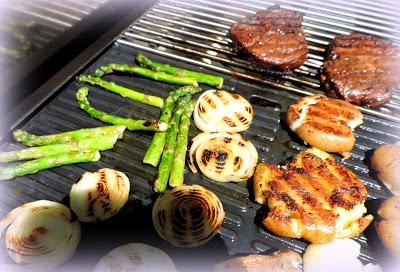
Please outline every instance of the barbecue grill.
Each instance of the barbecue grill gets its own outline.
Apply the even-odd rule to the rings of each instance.
[[[243,133],[256,146],[260,160],[278,164],[307,147],[288,128],[285,121],[286,108],[300,96],[324,92],[319,81],[319,70],[330,42],[335,35],[361,32],[388,39],[400,44],[400,22],[398,16],[400,8],[396,1],[382,0],[373,1],[361,0],[346,1],[342,0],[287,0],[275,1],[253,0],[242,1],[230,0],[161,0],[139,18],[127,16],[118,26],[106,33],[6,115],[2,120],[5,127],[0,149],[8,150],[20,147],[9,138],[12,129],[19,127],[36,134],[48,134],[88,127],[101,126],[101,122],[90,118],[80,110],[75,98],[75,94],[80,85],[73,78],[80,73],[89,74],[102,65],[109,63],[134,63],[134,57],[139,51],[157,61],[177,66],[223,76],[225,80],[225,90],[238,92],[252,103],[255,111],[255,117],[249,130]],[[108,222],[100,225],[101,230],[95,231],[95,226],[84,226],[82,252],[91,248],[95,260],[118,243],[135,242],[132,237],[147,240],[169,250],[174,250],[158,239],[151,227],[151,205],[155,198],[151,185],[157,170],[142,163],[142,159],[151,139],[151,134],[140,132],[126,132],[123,139],[117,143],[113,150],[102,152],[101,162],[64,166],[3,182],[0,187],[0,212],[2,216],[13,208],[25,202],[41,199],[65,201],[71,186],[86,171],[93,171],[105,167],[116,168],[126,173],[132,183],[133,188],[127,205],[117,216]],[[256,12],[278,3],[283,8],[304,13],[303,23],[309,48],[307,62],[290,73],[279,73],[260,70],[247,61],[236,56],[228,32],[231,25]],[[200,184],[216,193],[223,203],[226,213],[225,223],[219,233],[218,241],[210,242],[219,249],[220,241],[226,255],[214,256],[214,260],[237,254],[256,252],[267,252],[286,247],[302,254],[308,243],[302,240],[278,237],[270,233],[256,221],[263,208],[254,202],[251,190],[251,181],[244,183],[216,183],[199,174],[187,172],[185,176],[188,184]],[[369,201],[388,197],[389,193],[383,185],[374,179],[367,165],[371,150],[382,144],[398,142],[400,138],[400,90],[397,89],[387,104],[377,109],[358,107],[364,114],[364,123],[354,132],[357,140],[350,159],[342,163],[360,176],[368,191]],[[160,111],[103,91],[96,87],[90,87],[92,91],[89,98],[94,107],[125,117],[145,116],[151,118],[157,118]],[[106,79],[136,90],[163,97],[176,87],[171,85],[128,75],[106,75]],[[147,230],[151,234],[139,238],[135,236],[124,236],[102,244],[104,249],[93,250],[88,244],[96,240],[94,233],[101,235],[111,232],[112,228],[123,228],[126,233]],[[380,262],[381,258],[372,242],[361,235],[353,238],[362,245],[360,259],[364,262]],[[200,133],[193,125],[190,137]],[[142,223],[131,223],[137,217]],[[184,252],[177,250],[176,256],[181,256]],[[85,239],[85,233],[92,238]],[[124,229],[121,222],[127,225]]]

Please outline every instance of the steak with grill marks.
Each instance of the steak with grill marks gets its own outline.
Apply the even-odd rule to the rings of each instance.
[[[375,107],[382,105],[389,100],[394,90],[400,83],[400,77],[397,75],[400,70],[400,47],[394,45],[390,41],[358,33],[354,33],[349,35],[341,35],[336,37],[332,42],[327,58],[322,67],[321,74],[321,79],[330,96],[344,99],[354,104]]]
[[[253,15],[247,18],[242,22],[234,24],[230,29],[230,33],[233,40],[235,49],[246,56],[252,61],[263,67],[273,67],[285,70],[295,68],[301,66],[305,61],[307,57],[307,46],[304,31],[301,25],[302,21],[302,14],[293,11],[282,9],[277,6],[273,6],[266,10],[260,11]]]
[[[261,204],[267,203],[270,209],[269,214],[262,222],[270,231],[281,236],[295,238],[303,238],[313,243],[328,243],[337,238],[348,238],[360,234],[369,224],[373,219],[372,215],[362,216],[366,211],[364,204],[367,194],[367,190],[358,177],[343,165],[336,163],[331,155],[315,148],[311,148],[296,155],[286,166],[282,167],[267,163],[258,164],[254,177],[254,185],[255,200]]]

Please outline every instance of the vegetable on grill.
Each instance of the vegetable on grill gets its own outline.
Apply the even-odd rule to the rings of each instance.
[[[138,101],[142,103],[154,106],[160,108],[162,107],[164,102],[162,98],[155,96],[147,95],[133,90],[116,84],[116,83],[103,80],[101,78],[88,75],[80,75],[76,78],[79,82],[86,83],[99,86],[107,90],[128,98],[132,100]]]
[[[198,128],[204,132],[240,132],[249,128],[254,115],[254,112],[250,103],[240,95],[220,90],[210,90],[203,93],[199,98],[196,104],[193,115],[194,119],[194,122]]]
[[[70,197],[70,206],[81,222],[93,222],[106,220],[118,212],[125,204],[127,202],[130,189],[130,183],[128,178],[124,173],[111,169],[105,168],[93,173],[87,172],[83,174],[81,178],[77,183],[73,184],[69,195]]]
[[[152,214],[153,225],[161,238],[167,241],[171,244],[178,247],[196,247],[206,243],[214,237],[224,222],[225,213],[221,202],[217,196],[212,192],[201,186],[197,185],[183,185],[167,191],[158,197],[153,207]]]
[[[29,174],[37,173],[39,171],[46,169],[60,166],[65,165],[77,163],[90,162],[98,161],[100,158],[100,153],[97,151],[78,151],[64,154],[60,154],[37,159],[25,162],[21,164],[3,167],[0,168],[0,180],[12,179],[12,178]]]
[[[202,174],[215,181],[222,182],[228,182],[232,181],[237,182],[244,181],[250,178],[254,173],[258,160],[258,154],[254,146],[250,141],[239,134],[223,133],[201,133],[192,139],[192,144],[190,148],[188,161],[189,167],[193,173],[197,172],[194,162],[194,159]]]
[[[39,200],[33,202],[27,203],[14,209],[5,216],[0,222],[0,235],[5,234],[5,247],[9,256],[17,264],[21,264],[17,268],[24,268],[24,271],[52,271],[71,257],[75,252],[80,240],[81,230],[79,221],[72,219],[71,212],[69,208],[59,203],[45,200]]]
[[[108,64],[103,66],[102,66],[95,71],[94,75],[97,77],[101,77],[108,74],[118,71],[119,72],[125,72],[140,75],[144,77],[150,78],[155,80],[173,84],[182,85],[188,85],[199,86],[195,78],[178,76],[173,75],[162,72],[155,71],[141,67],[135,66],[131,66],[127,64]]]
[[[76,93],[76,97],[79,103],[81,109],[85,111],[93,118],[95,118],[104,122],[116,125],[124,125],[129,130],[136,130],[159,131],[166,131],[168,127],[167,123],[156,120],[137,120],[128,118],[124,118],[109,114],[103,112],[91,107],[87,97],[89,92],[89,88],[85,87],[81,87]]]
[[[62,144],[58,144],[27,148],[13,151],[5,152],[0,153],[0,162],[9,162],[13,161],[33,159],[74,152],[88,150],[97,150],[102,151],[112,149],[114,145],[117,140],[117,135],[110,134],[110,135],[96,137],[83,139]]]
[[[180,121],[179,130],[176,141],[176,145],[172,164],[170,173],[169,184],[170,186],[174,187],[182,185],[184,182],[184,168],[186,159],[186,155],[188,142],[190,122],[190,119],[193,112],[194,107],[196,100],[189,101],[189,106],[185,108]]]
[[[159,63],[152,60],[148,58],[142,54],[137,54],[136,59],[137,63],[142,66],[153,70],[159,72],[163,72],[174,75],[182,77],[187,77],[196,78],[197,82],[201,83],[215,87],[219,89],[222,88],[223,83],[224,79],[221,77],[207,74],[199,72],[192,71],[176,67],[166,64]]]
[[[173,160],[176,143],[176,138],[183,109],[189,106],[188,104],[190,100],[191,96],[185,96],[179,102],[176,109],[173,114],[167,133],[164,150],[161,159],[156,179],[154,183],[154,191],[159,193],[164,192],[167,187],[168,180],[170,175],[171,168]]]
[[[192,95],[201,91],[201,89],[197,87],[191,86],[185,86],[171,92],[168,97],[165,101],[163,106],[159,120],[163,122],[169,123],[173,112],[176,101],[183,96],[188,95]],[[156,132],[154,135],[149,147],[143,159],[143,163],[149,164],[155,167],[157,166],[161,157],[164,148],[167,132]]]
[[[116,134],[119,140],[123,137],[123,133],[126,127],[121,125],[115,125],[111,126],[107,126],[92,128],[88,128],[65,132],[57,134],[48,135],[44,135],[40,136],[32,134],[20,129],[13,130],[13,136],[16,141],[28,146],[36,146],[58,144],[66,143],[83,139],[95,137],[101,137]]]

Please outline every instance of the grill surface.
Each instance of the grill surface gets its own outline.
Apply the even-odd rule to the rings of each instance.
[[[45,0],[33,0],[28,1],[24,0],[19,0],[15,1],[9,1],[0,3],[0,8],[4,14],[11,18],[11,20],[18,22],[20,20],[32,21],[36,24],[26,35],[28,39],[32,41],[32,49],[28,55],[33,53],[36,50],[46,47],[49,43],[53,41],[64,32],[75,25],[80,21],[105,4],[109,0],[97,0],[83,1],[69,0],[65,1],[55,0],[51,1]],[[1,61],[6,62],[6,61],[10,62],[10,59],[2,56]]]
[[[309,1],[281,1],[281,7],[305,11],[304,23],[310,48],[309,57],[306,64],[295,71],[293,75],[278,79],[276,75],[262,75],[251,68],[246,61],[235,58],[230,49],[231,40],[227,36],[229,25],[255,11],[273,4],[265,1],[247,1],[243,3],[236,1],[181,1],[168,0],[160,2],[124,32],[109,49],[102,53],[82,73],[90,73],[100,66],[109,63],[134,63],[134,54],[141,52],[160,62],[221,75],[225,78],[225,90],[238,92],[251,102],[255,111],[255,117],[250,129],[243,133],[257,148],[260,160],[278,164],[307,147],[289,130],[285,122],[287,106],[293,103],[299,96],[320,91],[317,73],[323,59],[322,55],[334,34],[361,30],[398,41],[394,8],[388,9],[384,2],[376,2],[367,6],[360,0],[356,2],[326,1],[318,6]],[[116,168],[126,173],[131,180],[132,186],[129,202],[122,211],[108,226],[137,220],[139,211],[132,208],[139,205],[143,211],[144,221],[151,225],[150,211],[154,196],[151,185],[157,170],[141,163],[142,159],[151,138],[151,133],[127,131],[112,151],[103,152],[100,162],[61,167],[0,183],[0,212],[2,216],[11,209],[23,203],[38,199],[46,199],[65,202],[71,186],[86,171],[95,171],[101,167]],[[268,251],[274,249],[289,248],[301,253],[307,245],[306,241],[279,237],[265,230],[257,221],[261,206],[254,203],[251,189],[251,181],[244,183],[216,183],[198,174],[186,172],[186,181],[190,184],[200,184],[210,189],[220,197],[226,212],[225,223],[219,234],[230,254]],[[400,138],[400,127],[393,119],[398,119],[400,99],[398,90],[388,105],[378,110],[364,110],[364,122],[355,132],[357,139],[351,158],[343,163],[360,176],[368,190],[370,199],[384,198],[389,194],[381,184],[372,178],[366,163],[371,150],[381,144],[398,142]],[[79,86],[76,82],[69,82],[32,118],[21,127],[33,133],[46,134],[88,127],[101,126],[101,122],[90,118],[80,110],[75,98],[75,93]],[[94,106],[111,113],[134,118],[157,118],[160,110],[128,100],[92,86],[89,99]],[[128,75],[108,75],[106,79],[150,94],[165,97],[175,86]],[[362,245],[361,259],[366,262],[375,261],[374,255],[363,236],[353,238]],[[1,151],[21,147],[11,142],[5,142],[0,147]],[[83,239],[99,227],[84,225]],[[120,243],[135,242],[130,236],[121,238]],[[150,226],[153,241],[161,243]],[[200,132],[192,125],[191,137]],[[382,14],[373,16],[374,12],[383,9]],[[104,247],[117,246],[115,241]],[[379,28],[391,28],[393,31],[383,31]],[[375,25],[365,19],[380,22]],[[113,239],[106,227],[106,234]],[[321,13],[324,8],[330,13]],[[372,26],[362,27],[369,22]],[[373,115],[379,115],[386,118],[378,118]]]

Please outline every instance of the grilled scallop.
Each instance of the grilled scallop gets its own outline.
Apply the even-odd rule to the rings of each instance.
[[[296,238],[303,238],[313,243],[328,243],[337,238],[348,238],[360,234],[369,224],[373,219],[372,215],[362,216],[367,211],[364,204],[367,193],[366,189],[357,176],[344,166],[335,162],[331,155],[315,148],[311,148],[298,154],[285,166],[281,167],[263,162],[257,166],[254,178],[255,200],[261,204],[267,203],[270,209],[268,216],[262,222],[268,229],[280,236]]]
[[[222,182],[237,182],[244,181],[250,178],[253,174],[258,161],[258,154],[254,146],[250,141],[239,134],[221,133],[201,133],[192,139],[192,143],[189,152],[189,167],[195,174],[197,171],[194,162],[194,158],[201,172],[207,177],[215,181]]]
[[[248,129],[253,118],[254,112],[250,103],[244,98],[237,94],[231,93],[224,91],[210,90],[203,93],[199,98],[196,103],[193,115],[194,115],[194,122],[197,127],[204,132],[240,132]]]
[[[127,202],[130,189],[130,183],[126,175],[121,172],[112,169],[104,168],[94,173],[86,172],[77,183],[72,186],[70,193],[70,204],[71,208],[82,222],[92,222],[106,220],[118,212],[124,205]]]
[[[158,197],[153,207],[152,214],[153,224],[158,234],[165,240],[177,247],[196,247],[206,243],[214,237],[223,223],[225,214],[221,201],[215,194],[201,186],[197,185],[183,185],[168,191]]]
[[[352,149],[355,143],[355,138],[352,131],[363,122],[363,116],[359,110],[349,103],[341,100],[328,98],[322,95],[313,95],[301,98],[294,104],[288,107],[287,119],[290,129],[296,133],[300,138],[313,147],[316,147],[327,152],[341,153],[347,158]]]

